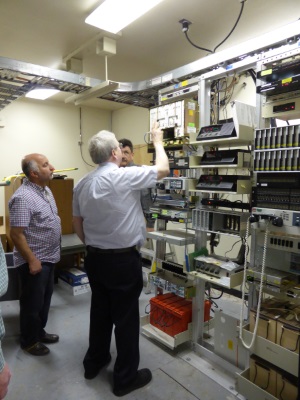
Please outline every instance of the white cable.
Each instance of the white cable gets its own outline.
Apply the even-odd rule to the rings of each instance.
[[[253,334],[252,340],[251,340],[250,344],[246,344],[242,336],[243,322],[243,313],[244,303],[245,289],[246,279],[247,259],[246,254],[248,235],[249,237],[249,218],[247,224],[245,242],[246,240],[245,253],[245,257],[244,270],[242,292],[242,302],[240,316],[239,333],[239,337],[244,347],[248,349],[252,348],[256,338],[259,320],[262,295],[264,279],[265,269],[266,256],[267,246],[267,242],[269,230],[269,220],[267,220],[265,234],[263,251],[262,260],[261,277],[260,281],[258,301],[256,315],[256,319]]]

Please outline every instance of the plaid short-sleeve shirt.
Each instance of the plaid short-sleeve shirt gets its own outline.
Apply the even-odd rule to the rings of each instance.
[[[54,263],[58,262],[60,258],[61,230],[61,225],[54,197],[51,191],[47,186],[44,188],[31,182],[26,177],[21,185],[9,201],[10,227],[24,227],[24,234],[31,250],[40,261]],[[27,263],[16,248],[14,250],[14,262],[16,266]]]

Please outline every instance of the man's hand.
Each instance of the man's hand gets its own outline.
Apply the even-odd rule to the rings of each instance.
[[[163,143],[163,132],[159,127],[158,122],[154,122],[151,132],[152,134],[152,138],[153,144],[155,148],[155,155],[156,157],[155,162],[157,169],[157,180],[160,180],[169,175],[170,171],[169,165],[169,161],[164,148]]]
[[[29,265],[30,274],[34,275],[39,273],[43,270],[42,269],[41,261],[37,259],[33,260],[28,263]]]
[[[0,400],[4,399],[6,395],[8,390],[8,386],[10,381],[11,375],[11,373],[7,364],[5,363],[4,369],[0,372]]]
[[[153,125],[152,127],[151,134],[153,143],[156,143],[163,142],[163,131],[159,128],[159,124],[156,120]]]
[[[41,272],[42,268],[40,260],[37,259],[35,255],[30,248],[27,242],[27,240],[24,234],[25,227],[11,227],[10,231],[10,235],[13,242],[18,251],[19,251],[24,259],[28,263],[29,267],[30,273],[34,275],[40,272]]]

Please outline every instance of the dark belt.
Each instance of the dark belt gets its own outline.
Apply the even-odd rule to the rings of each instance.
[[[87,251],[91,253],[104,254],[123,253],[130,252],[136,250],[136,246],[129,247],[125,248],[113,249],[103,249],[91,246],[87,246]]]

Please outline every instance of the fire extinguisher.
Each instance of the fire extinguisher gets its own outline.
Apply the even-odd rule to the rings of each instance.
[[[205,300],[204,305],[204,322],[209,321],[210,317],[211,303],[211,301],[209,300]]]

